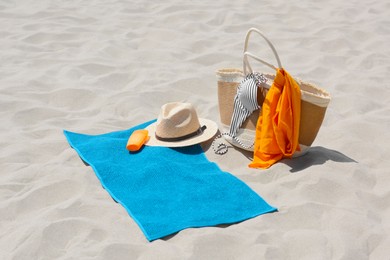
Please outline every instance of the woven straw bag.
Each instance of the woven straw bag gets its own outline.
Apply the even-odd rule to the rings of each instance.
[[[273,65],[248,52],[249,39],[252,32],[259,34],[267,43],[273,52],[279,68],[283,68],[275,48],[265,35],[256,28],[251,28],[246,34],[243,57],[243,70],[235,68],[225,68],[217,70],[218,99],[219,107],[220,121],[224,132],[229,132],[234,105],[234,98],[237,92],[237,88],[240,83],[248,73],[253,73],[248,58],[252,58],[275,70],[278,69]],[[297,78],[295,78],[300,87],[301,93],[301,111],[299,141],[301,150],[293,155],[298,156],[304,154],[314,141],[322,124],[327,108],[331,98],[328,92],[312,84]],[[224,136],[227,141],[235,146],[249,151],[253,151],[253,144],[255,139],[256,127],[257,121],[261,110],[255,110],[244,122],[234,139],[227,135]],[[257,94],[258,105],[262,104],[268,91],[272,84],[275,75],[267,73],[262,73],[267,79],[267,83],[261,83],[260,88]]]

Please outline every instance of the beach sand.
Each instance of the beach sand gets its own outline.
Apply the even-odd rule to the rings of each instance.
[[[390,88],[388,76],[390,72],[390,3],[381,0],[361,1],[248,1],[164,1],[77,0],[73,1],[0,1],[0,141],[0,259],[388,259],[390,244],[390,135]],[[283,160],[267,170],[249,169],[249,154],[232,149],[224,156],[215,155],[209,145],[205,144],[207,158],[246,183],[269,203],[279,209],[277,213],[267,214],[233,225],[187,229],[164,239],[148,242],[138,226],[121,205],[115,203],[101,185],[91,168],[84,165],[63,135],[63,129],[81,133],[96,134],[125,129],[157,117],[162,104],[172,101],[186,101],[195,104],[200,116],[219,122],[215,70],[222,68],[241,68],[243,43],[246,31],[252,26],[263,31],[274,43],[285,69],[295,76],[314,83],[328,91],[332,97],[322,126],[312,147],[306,155],[292,160]],[[254,53],[275,64],[271,51],[261,39],[254,37],[251,46]],[[264,67],[254,63],[256,70],[261,71]]]

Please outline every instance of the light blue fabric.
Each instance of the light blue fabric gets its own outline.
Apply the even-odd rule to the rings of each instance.
[[[152,147],[146,146],[137,153],[130,153],[126,148],[127,141],[133,130],[145,128],[151,121],[127,130],[98,135],[87,135],[70,132],[65,130],[64,133],[69,143],[77,152],[82,159],[91,166],[104,187],[114,199],[122,205],[137,223],[149,241],[155,240],[177,232],[185,228],[211,226],[239,222],[266,213],[277,210],[268,204],[242,181],[230,174],[221,170],[216,164],[209,161],[204,154],[201,147],[197,145],[181,148]]]

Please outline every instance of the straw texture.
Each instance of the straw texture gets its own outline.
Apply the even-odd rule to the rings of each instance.
[[[330,97],[329,93],[311,83],[308,83],[300,79],[296,79],[301,89],[301,118],[299,139],[299,143],[308,147],[312,145],[318,133],[326,113],[327,106],[330,101]],[[229,127],[233,111],[234,100],[239,82],[234,81],[244,73],[238,69],[229,69],[225,68],[217,71],[218,98],[220,118],[221,122],[224,127]],[[257,120],[259,116],[260,110],[257,110],[243,123],[242,128],[245,132],[246,138],[255,138],[255,132]],[[258,91],[258,99],[259,105],[263,103],[265,96],[273,81],[275,75],[269,74],[264,74],[268,81],[260,87],[261,91]]]

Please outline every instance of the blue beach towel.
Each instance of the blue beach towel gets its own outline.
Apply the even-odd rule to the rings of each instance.
[[[89,135],[70,132],[65,130],[64,133],[69,143],[84,161],[91,166],[104,187],[114,199],[122,205],[139,226],[149,241],[161,238],[187,228],[194,227],[214,226],[220,224],[227,224],[239,222],[263,214],[277,210],[268,204],[242,181],[230,174],[221,170],[218,166],[207,159],[200,145],[172,149],[165,147],[154,147],[146,146],[140,151],[136,153],[130,153],[126,148],[126,144],[129,137],[134,130],[143,129],[154,120],[126,130],[97,135]]]

